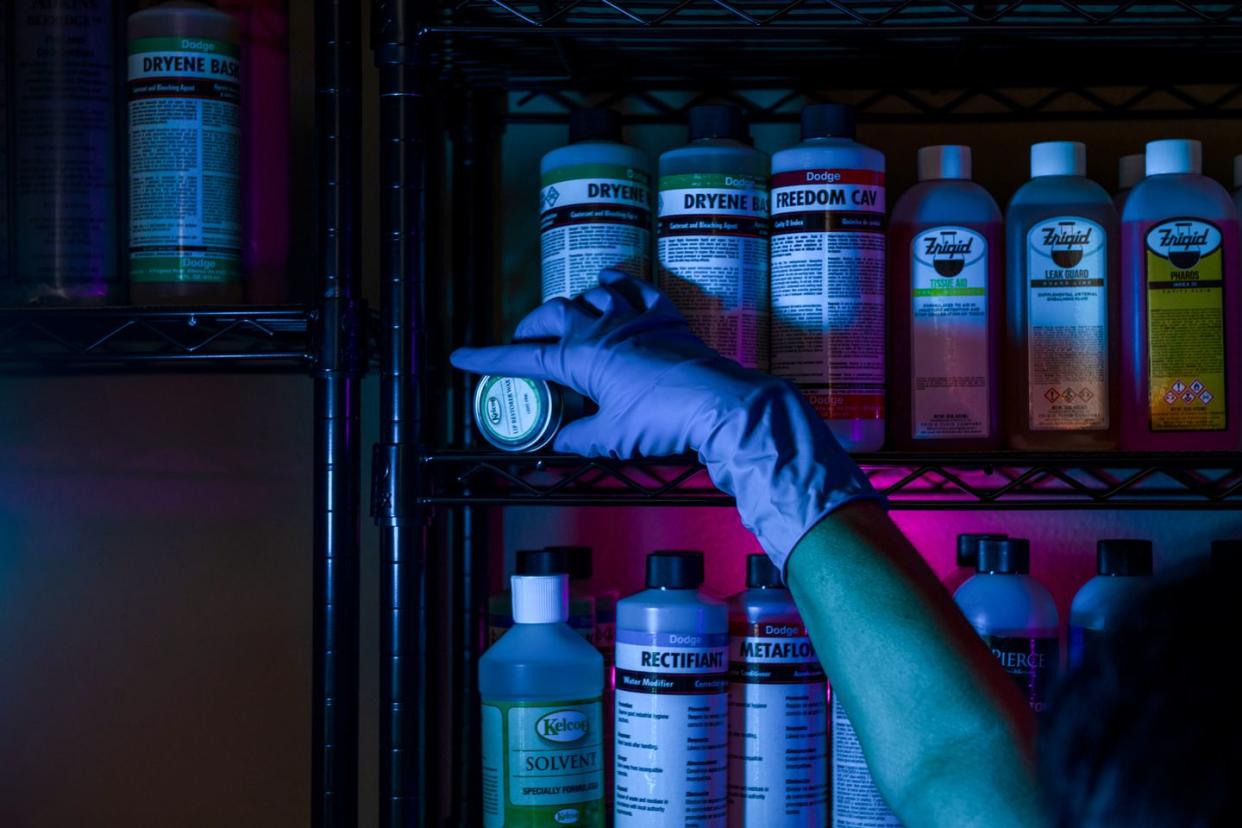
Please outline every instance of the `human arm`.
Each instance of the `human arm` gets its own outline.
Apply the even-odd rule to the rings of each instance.
[[[556,436],[555,449],[592,456],[653,457],[695,451],[718,487],[735,497],[742,519],[789,582],[830,678],[854,720],[861,743],[878,768],[877,779],[906,825],[1032,825],[1035,797],[1029,771],[1030,717],[1008,680],[919,557],[884,513],[882,500],[792,385],[741,366],[714,353],[692,334],[669,300],[648,284],[606,272],[599,287],[572,301],[554,300],[541,306],[519,324],[514,345],[455,351],[452,361],[461,369],[550,380],[570,387],[599,403],[599,413],[567,425]]]
[[[974,633],[921,557],[877,504],[865,501],[845,505],[820,521],[798,542],[788,561],[787,581],[833,689],[856,729],[875,782],[905,827],[939,826],[1003,828],[1041,824],[1033,760],[1033,716],[1012,682]]]

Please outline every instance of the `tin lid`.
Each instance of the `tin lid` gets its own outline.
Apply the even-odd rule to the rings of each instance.
[[[503,450],[516,452],[537,450],[549,444],[560,427],[563,413],[561,396],[558,389],[545,381],[513,377],[483,376],[478,383],[474,400],[474,417],[481,433],[488,442]]]

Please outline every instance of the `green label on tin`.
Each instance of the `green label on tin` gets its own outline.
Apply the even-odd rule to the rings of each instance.
[[[529,439],[540,429],[546,414],[541,393],[537,384],[528,379],[511,377],[487,377],[480,392],[478,416],[480,426],[488,430],[494,438],[507,443],[519,443]]]

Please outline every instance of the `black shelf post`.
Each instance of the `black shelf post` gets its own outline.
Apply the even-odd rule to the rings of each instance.
[[[423,442],[423,402],[419,389],[424,377],[423,279],[425,123],[424,78],[418,67],[416,4],[402,0],[374,0],[372,8],[373,46],[380,77],[381,296],[380,441],[375,452],[372,511],[381,531],[380,708],[380,821],[382,826],[422,826],[424,809],[425,675],[424,603],[426,528],[419,502],[418,446]]]
[[[360,474],[360,424],[361,384],[366,365],[359,279],[360,137],[360,15],[356,5],[340,0],[321,0],[316,5],[316,53],[319,271],[315,325],[314,432],[313,688],[312,825],[318,828],[356,825],[358,805],[357,757],[358,753]]]

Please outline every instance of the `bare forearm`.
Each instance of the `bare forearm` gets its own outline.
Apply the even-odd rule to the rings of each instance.
[[[862,501],[845,507],[820,522],[795,548],[788,563],[788,582],[834,690],[855,726],[878,785],[905,826],[1035,825],[1040,822],[1033,770],[1033,717],[1012,683],[958,611],[929,568],[878,505]]]

